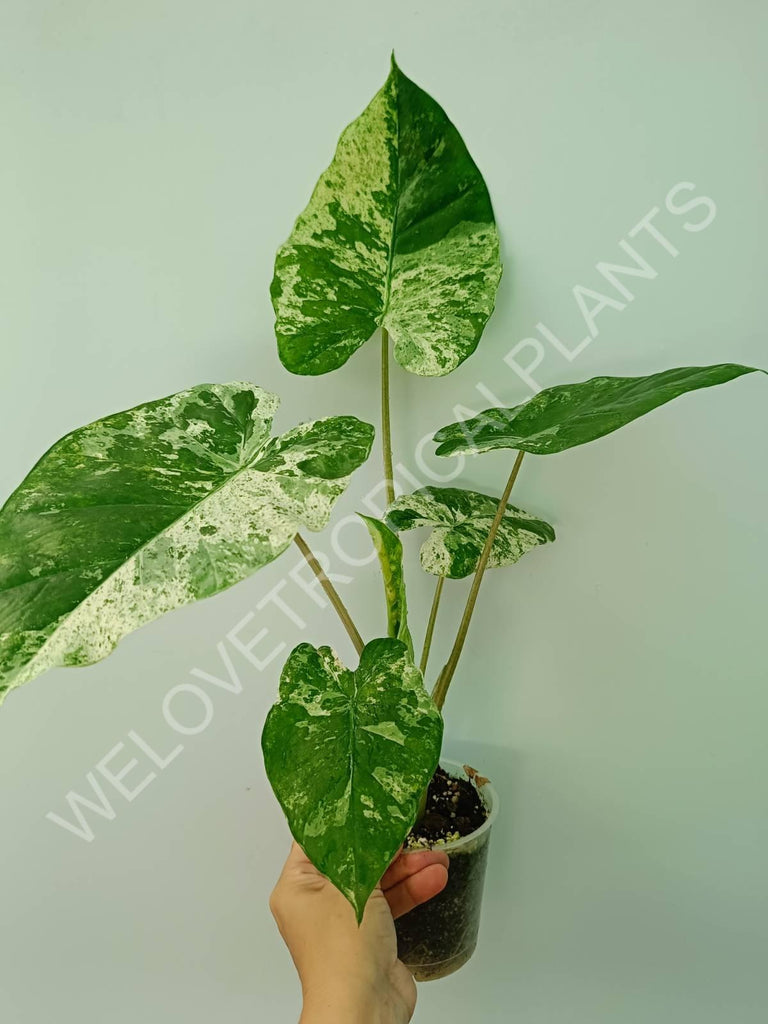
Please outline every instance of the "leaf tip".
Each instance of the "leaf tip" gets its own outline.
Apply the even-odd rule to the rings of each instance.
[[[365,903],[361,906],[359,905],[359,901],[355,900],[354,902],[350,901],[352,904],[355,915],[358,928],[362,925],[364,915],[365,907]]]

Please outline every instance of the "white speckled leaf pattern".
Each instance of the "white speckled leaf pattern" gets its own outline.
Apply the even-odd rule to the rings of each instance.
[[[432,531],[420,550],[421,566],[430,574],[456,579],[465,577],[475,570],[499,504],[499,499],[485,494],[457,488],[441,488],[428,486],[408,495],[399,496],[388,510],[387,521],[399,531],[431,526]],[[509,504],[498,529],[489,560],[489,568],[513,564],[534,547],[555,540],[555,531],[549,524]]]
[[[301,425],[279,437],[270,439],[270,425],[279,398],[245,382],[201,386],[98,420],[67,435],[48,450],[0,511],[0,696],[54,666],[89,665],[107,656],[123,636],[170,610],[221,591],[274,559],[286,548],[301,525],[316,531],[326,526],[334,502],[345,489],[351,472],[369,456],[374,428],[352,417],[335,417]]]
[[[612,432],[666,403],[688,392],[725,383],[746,374],[765,371],[737,364],[716,364],[711,366],[675,368],[643,377],[596,377],[584,382],[557,386],[541,391],[528,401],[511,408],[492,408],[470,419],[441,428],[433,438],[438,444],[436,454],[444,456],[475,453],[507,448],[543,455],[556,453],[587,443]]]
[[[402,544],[396,534],[381,520],[358,513],[367,526],[378,555],[384,587],[388,624],[388,635],[403,641],[408,648],[410,654],[413,658],[413,644],[407,621],[407,606],[406,591],[402,557],[403,553]]]
[[[308,205],[297,220],[290,238],[278,251],[271,290],[280,356],[287,369],[300,374],[321,374],[341,366],[381,325],[390,332],[396,361],[412,373],[436,377],[451,372],[474,351],[493,308],[501,271],[498,234],[487,187],[459,134],[440,106],[401,72],[393,60],[390,76],[363,113],[343,131],[332,163],[321,176]]]
[[[269,712],[261,738],[267,775],[287,818],[292,833],[317,868],[348,898],[360,921],[366,903],[415,820],[420,799],[437,765],[442,737],[442,717],[424,688],[422,677],[402,641],[382,637],[366,644],[355,672],[345,667],[330,648],[301,644],[293,650],[282,671],[279,700]]]

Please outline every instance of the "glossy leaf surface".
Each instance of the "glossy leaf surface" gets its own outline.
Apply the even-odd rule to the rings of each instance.
[[[368,457],[374,428],[352,417],[336,417],[303,424],[278,437],[270,437],[271,423],[279,398],[247,383],[203,385],[99,420],[66,435],[45,454],[0,511],[0,696],[54,666],[88,665],[107,656],[123,636],[168,611],[226,589],[284,552],[301,525],[317,531],[327,524],[333,504],[347,486],[350,473]]]
[[[421,566],[430,574],[452,578],[464,578],[475,570],[497,510],[500,499],[482,493],[456,488],[424,487],[411,494],[399,496],[389,508],[387,521],[399,531],[432,526],[432,531],[420,549]],[[531,548],[555,540],[555,531],[549,524],[509,504],[500,524],[491,551],[488,567],[498,567],[515,563]]]
[[[293,650],[282,672],[279,699],[268,714],[261,740],[267,774],[294,836],[316,867],[336,885],[353,906],[360,921],[367,900],[415,821],[421,795],[436,769],[442,736],[442,721],[403,642],[385,637],[366,644],[356,670],[347,669],[330,648],[301,644]]]
[[[448,374],[474,351],[493,308],[501,271],[498,234],[487,187],[459,134],[441,107],[398,68],[393,59],[390,76],[363,113],[343,131],[332,162],[320,178],[307,207],[300,215],[287,242],[278,251],[271,290],[280,358],[294,374],[321,374],[341,366],[381,325],[389,331],[396,361],[412,373],[431,376]]]
[[[717,364],[709,366],[676,368],[643,377],[596,377],[582,383],[562,385],[545,389],[526,402],[511,408],[492,408],[473,418],[441,428],[433,438],[439,444],[435,453],[442,456],[483,452],[507,448],[543,455],[556,453],[587,443],[612,432],[655,409],[689,392],[722,384],[744,375],[762,371],[736,364]]]
[[[388,624],[388,636],[402,640],[405,644],[413,657],[413,645],[407,622],[407,604],[404,573],[402,544],[396,534],[381,520],[358,513],[368,529],[378,556],[383,581]]]

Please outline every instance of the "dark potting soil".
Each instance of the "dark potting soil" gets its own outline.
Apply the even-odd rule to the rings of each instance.
[[[440,978],[455,971],[471,957],[476,945],[479,924],[489,836],[486,832],[479,840],[460,850],[449,850],[450,864],[446,888],[431,900],[397,919],[395,923],[398,943],[398,956],[409,968],[418,982]],[[406,849],[420,849],[468,835],[483,825],[488,816],[475,784],[481,786],[487,781],[466,765],[465,770],[473,781],[455,780],[439,767],[429,786],[425,815],[406,838]]]
[[[480,827],[486,819],[487,813],[475,785],[469,780],[452,778],[444,769],[438,767],[429,785],[425,812],[422,818],[411,831],[406,841],[406,848],[418,848],[468,835]]]

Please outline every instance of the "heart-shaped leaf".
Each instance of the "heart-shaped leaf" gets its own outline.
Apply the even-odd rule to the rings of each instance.
[[[493,308],[501,271],[498,236],[488,190],[461,137],[440,106],[400,71],[393,59],[391,74],[364,112],[342,132],[333,161],[320,178],[307,207],[298,218],[290,237],[278,252],[271,290],[280,358],[290,372],[317,375],[340,367],[381,325],[390,332],[396,361],[410,372],[430,376],[448,374],[474,351]]]
[[[379,558],[384,587],[388,621],[388,636],[402,640],[406,645],[411,657],[413,657],[413,644],[407,621],[407,603],[402,558],[403,551],[401,542],[395,533],[381,520],[358,513],[368,528]]]
[[[508,448],[543,455],[557,453],[589,442],[614,431],[660,406],[688,392],[725,383],[746,374],[765,371],[736,364],[717,364],[710,366],[677,368],[642,377],[595,377],[586,382],[552,387],[540,392],[528,401],[512,408],[492,408],[473,418],[441,428],[433,438],[439,444],[435,454],[443,456],[484,452],[495,449]]]
[[[366,644],[356,671],[345,668],[331,648],[300,644],[290,655],[282,672],[279,700],[268,713],[261,739],[267,775],[287,818],[292,833],[317,868],[333,882],[351,903],[360,922],[367,900],[415,821],[420,798],[437,766],[442,736],[442,719],[423,685],[422,677],[401,641],[386,637]]]
[[[456,488],[442,488],[427,486],[407,495],[399,496],[388,510],[387,519],[398,531],[430,526],[434,528],[420,550],[421,566],[430,574],[452,578],[464,578],[475,570],[497,510],[500,499],[482,493]],[[499,525],[488,563],[488,567],[498,567],[515,563],[531,548],[555,540],[555,531],[549,524],[509,504]]]
[[[280,399],[250,384],[202,385],[97,421],[64,437],[45,454],[0,511],[0,696],[54,666],[91,664],[107,656],[123,636],[172,609],[223,590],[274,559],[287,547],[301,525],[317,531],[327,524],[333,504],[348,484],[349,474],[369,456],[374,428],[352,417],[335,417],[301,425],[272,439],[269,426]]]

